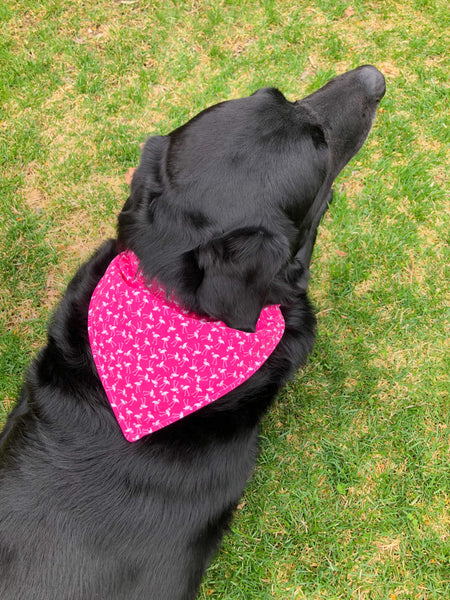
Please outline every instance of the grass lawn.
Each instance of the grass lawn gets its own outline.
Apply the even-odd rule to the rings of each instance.
[[[281,1],[193,0],[189,2],[125,0],[119,1],[5,0],[0,7],[0,424],[14,401],[27,364],[45,339],[45,327],[51,311],[80,262],[106,237],[114,234],[116,214],[127,197],[126,171],[139,161],[139,144],[151,133],[166,133],[203,108],[218,101],[246,95],[263,86],[275,85],[291,99],[302,97],[338,73],[365,63],[375,64],[387,77],[387,93],[367,144],[337,180],[333,204],[321,227],[312,268],[311,296],[318,310],[319,334],[313,357],[281,396],[262,426],[260,461],[224,545],[208,572],[199,597],[232,600],[350,599],[387,600],[450,599],[449,256],[450,203],[446,183],[450,125],[448,119],[448,44],[449,12],[446,0],[352,0]]]

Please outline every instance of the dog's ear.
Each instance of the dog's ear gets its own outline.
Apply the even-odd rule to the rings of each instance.
[[[154,197],[160,194],[163,188],[163,184],[165,165],[165,156],[169,141],[168,136],[153,136],[148,139],[143,148],[139,165],[134,174],[131,184],[131,191],[130,196],[124,209],[131,209],[136,208],[143,200],[145,204]]]
[[[120,247],[125,248],[132,247],[141,236],[140,227],[148,225],[152,220],[152,201],[162,193],[164,189],[166,155],[169,139],[164,136],[153,136],[147,140],[142,152],[140,163],[133,176],[130,194],[118,218],[118,239]]]
[[[226,323],[229,327],[253,333],[261,311],[265,303],[270,284],[289,256],[289,246],[286,238],[277,236],[261,228],[241,228],[233,231],[198,248],[196,252],[198,265],[204,276],[197,290],[196,298],[202,311],[210,316]]]

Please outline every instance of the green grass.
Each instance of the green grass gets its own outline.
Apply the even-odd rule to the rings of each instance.
[[[337,180],[335,200],[321,228],[312,269],[311,294],[319,315],[319,338],[309,363],[283,393],[263,425],[260,461],[224,545],[208,572],[199,597],[231,600],[300,599],[439,600],[450,596],[449,291],[449,207],[446,179],[449,146],[447,41],[449,14],[445,0],[406,0],[402,2],[270,1],[113,2],[5,1],[0,8],[0,396],[0,422],[4,419],[16,396],[27,364],[44,341],[46,320],[75,269],[104,238],[114,233],[116,214],[128,195],[124,172],[138,163],[140,142],[151,133],[166,133],[209,104],[251,93],[260,86],[277,85],[291,100],[307,94],[335,75],[365,62],[377,65],[387,77],[387,93],[367,144]]]

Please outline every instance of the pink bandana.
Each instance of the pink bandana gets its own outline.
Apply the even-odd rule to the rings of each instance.
[[[183,309],[174,300],[167,300],[164,290],[157,285],[148,286],[139,268],[138,258],[132,252],[124,252],[114,258],[96,288],[90,301],[88,321],[89,338],[95,363],[104,388],[118,422],[127,440],[135,441],[182,418],[221,397],[241,384],[260,368],[280,341],[284,331],[284,320],[279,306],[263,307],[254,334],[228,328],[223,322],[204,319]]]

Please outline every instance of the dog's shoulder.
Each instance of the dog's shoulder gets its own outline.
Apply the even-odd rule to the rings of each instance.
[[[45,413],[50,406],[53,411],[60,405],[60,399],[70,397],[72,392],[83,395],[83,390],[99,385],[90,352],[87,325],[89,304],[93,291],[110,263],[117,254],[117,241],[112,239],[103,243],[90,259],[81,266],[69,284],[60,302],[55,310],[48,329],[47,342],[29,367],[22,390],[15,407],[10,414],[0,437],[0,447],[20,422],[26,421],[28,429],[32,422],[45,420]]]
[[[83,360],[88,342],[87,322],[90,299],[98,283],[104,274],[109,264],[117,254],[117,241],[112,239],[105,242],[86,263],[81,266],[69,284],[65,293],[53,316],[48,329],[48,340],[47,349],[56,348],[59,359],[64,360],[66,367],[78,366],[78,360]]]

